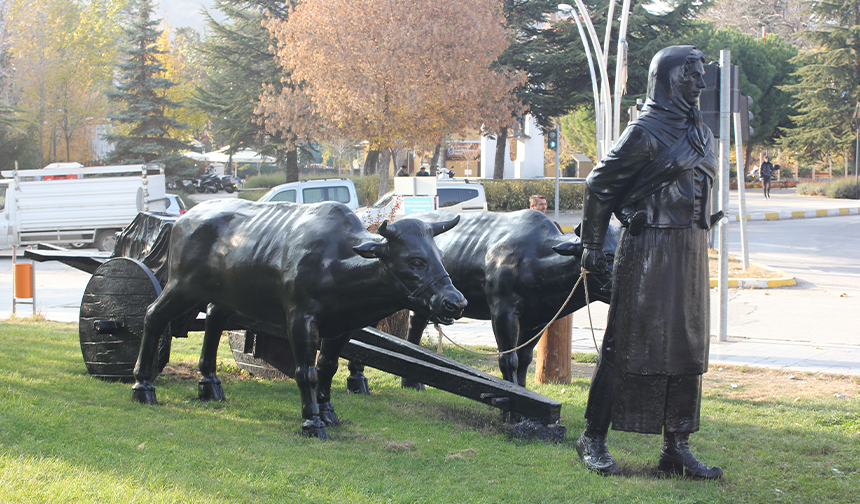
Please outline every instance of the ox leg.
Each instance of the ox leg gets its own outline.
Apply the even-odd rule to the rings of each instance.
[[[338,369],[339,359],[340,354],[344,347],[350,340],[352,333],[348,333],[344,335],[336,338],[328,338],[322,339],[319,355],[317,359],[317,363],[318,377],[319,381],[317,385],[317,401],[320,413],[320,417],[326,426],[336,426],[340,424],[339,420],[331,403],[331,392],[332,380]]]
[[[347,379],[347,390],[350,392],[360,394],[371,394],[367,378],[364,374],[365,366],[363,363],[354,361],[349,361],[348,368],[350,375]]]
[[[519,333],[519,321],[514,309],[511,307],[498,307],[492,314],[492,325],[499,351],[506,352],[515,348]],[[499,366],[504,379],[515,384],[519,384],[517,376],[518,366],[518,355],[514,352],[509,352],[499,356]]]
[[[539,340],[539,338],[521,349],[517,353],[518,360],[517,367],[517,383],[526,388],[528,369],[534,357],[534,350]],[[526,324],[520,323],[519,337],[517,347],[535,336],[537,329],[531,330],[524,330],[522,326],[533,327],[535,324]]]
[[[197,304],[195,300],[186,299],[177,290],[174,284],[168,284],[164,291],[147,309],[144,319],[143,335],[137,361],[133,373],[135,380],[132,397],[133,400],[144,404],[157,404],[155,389],[152,383],[157,374],[157,356],[159,341],[171,320],[175,319],[194,308]]]
[[[428,324],[429,318],[424,315],[413,312],[410,317],[407,335],[407,341],[416,345],[420,345],[424,330],[425,330]],[[411,388],[420,391],[426,390],[424,384],[418,381],[402,378],[401,383],[401,388]]]
[[[211,400],[222,401],[226,399],[221,382],[216,375],[217,352],[222,333],[232,313],[222,307],[209,303],[205,324],[204,338],[199,363],[199,369],[201,377],[198,383],[198,399],[206,401]]]
[[[296,363],[295,379],[300,391],[302,406],[302,416],[304,420],[302,427],[302,435],[309,437],[315,437],[321,439],[328,439],[325,425],[321,419],[316,396],[316,390],[318,382],[317,368],[314,366],[319,342],[319,336],[316,324],[312,317],[301,314],[293,316],[293,320],[288,323],[290,330],[289,339]]]

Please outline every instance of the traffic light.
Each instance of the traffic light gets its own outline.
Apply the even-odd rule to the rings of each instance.
[[[556,129],[552,129],[547,132],[547,144],[549,149],[556,150],[558,146],[558,134]]]
[[[705,73],[703,77],[705,81],[706,87],[702,92],[699,99],[700,111],[704,122],[711,130],[715,138],[719,139],[720,103],[720,67],[718,63],[711,63],[705,66]],[[740,80],[739,66],[731,65],[731,75],[730,112],[734,113],[739,112],[741,97],[739,90]]]
[[[741,121],[741,134],[743,142],[748,142],[753,134],[755,130],[750,126],[750,122],[754,117],[753,113],[749,110],[753,102],[752,98],[744,95],[740,95],[739,105],[739,113]]]

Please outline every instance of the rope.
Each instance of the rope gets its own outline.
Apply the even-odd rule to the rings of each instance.
[[[478,355],[495,356],[499,356],[515,352],[527,346],[539,338],[548,329],[550,325],[556,321],[572,297],[580,282],[584,283],[586,301],[591,328],[592,336],[596,349],[597,347],[596,340],[594,333],[589,304],[589,299],[587,287],[587,271],[582,268],[580,276],[567,298],[553,318],[534,336],[523,344],[509,350],[500,352],[482,352],[473,350],[462,346],[446,335],[438,324],[434,324],[435,329],[439,332],[439,342],[437,352],[441,354],[441,342],[443,337],[457,347],[465,351]]]

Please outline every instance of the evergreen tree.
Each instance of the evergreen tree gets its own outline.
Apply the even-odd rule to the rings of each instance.
[[[556,119],[563,117],[580,106],[593,107],[594,100],[587,58],[577,26],[572,18],[555,23],[549,28],[546,23],[551,13],[557,12],[559,0],[542,0],[530,2],[505,0],[505,12],[509,27],[514,35],[512,45],[499,59],[500,66],[526,72],[529,81],[517,91],[518,97],[544,130],[552,128]],[[699,12],[710,4],[711,0],[681,0],[671,3],[671,7],[655,13],[645,9],[654,3],[648,0],[632,0],[626,40],[628,44],[628,77],[623,112],[647,91],[647,74],[651,59],[660,49],[673,44],[689,43],[689,38],[701,24],[695,19]],[[583,0],[602,45],[604,41],[608,4],[608,0]],[[610,89],[614,91],[616,50],[621,3],[618,1],[614,12],[607,70],[610,82]],[[497,152],[497,172],[500,178],[499,166],[504,157]],[[622,122],[627,114],[622,112]]]
[[[693,42],[708,57],[714,60],[718,59],[720,50],[731,50],[731,63],[740,67],[740,93],[754,99],[750,110],[754,116],[750,123],[754,130],[750,140],[744,144],[746,151],[745,158],[747,167],[754,149],[773,146],[775,142],[781,135],[781,129],[790,125],[789,115],[794,113],[794,99],[783,87],[794,83],[793,74],[796,70],[793,58],[799,53],[797,47],[788,43],[780,36],[772,34],[762,38],[756,38],[740,31],[733,26],[726,29],[713,30],[709,28],[702,30]]]
[[[805,34],[814,47],[808,52],[798,55],[794,62],[799,66],[795,74],[798,80],[797,84],[785,86],[785,90],[795,94],[798,114],[791,117],[794,127],[784,130],[785,136],[778,145],[790,149],[799,160],[813,162],[823,158],[832,152],[855,151],[856,130],[852,125],[852,117],[860,96],[860,0],[818,1],[807,2],[812,17],[821,20],[816,29]]]
[[[115,124],[114,128],[117,132],[105,135],[104,139],[114,144],[114,149],[108,156],[108,161],[114,163],[165,163],[169,169],[183,158],[178,152],[188,148],[186,143],[171,136],[172,131],[187,128],[184,124],[164,114],[168,110],[178,108],[181,104],[165,98],[165,91],[176,84],[162,76],[164,69],[157,56],[164,53],[155,46],[161,32],[157,27],[161,19],[152,20],[153,8],[152,0],[137,0],[132,9],[132,17],[130,25],[125,31],[129,45],[124,49],[125,57],[117,66],[120,72],[115,89],[106,92],[109,99],[125,106],[123,110],[108,116]]]
[[[276,45],[269,31],[261,23],[265,15],[283,19],[287,17],[289,4],[272,0],[216,0],[214,7],[225,15],[226,21],[220,22],[206,14],[211,34],[201,48],[203,65],[209,69],[207,82],[196,90],[193,101],[196,106],[209,113],[212,118],[212,132],[216,139],[229,145],[230,152],[253,147],[262,153],[275,156],[280,166],[286,157],[286,182],[298,181],[297,153],[294,147],[295,135],[271,135],[266,132],[262,117],[255,113],[265,85],[280,89],[284,75],[271,48]]]

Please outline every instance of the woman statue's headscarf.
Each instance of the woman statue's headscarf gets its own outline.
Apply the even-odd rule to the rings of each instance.
[[[648,86],[646,106],[639,120],[647,124],[648,130],[664,133],[676,138],[684,129],[692,147],[704,155],[711,136],[710,131],[702,121],[701,115],[697,107],[690,104],[683,98],[680,88],[689,75],[692,67],[698,61],[705,62],[704,54],[693,46],[688,45],[666,47],[653,56],[649,71]]]

